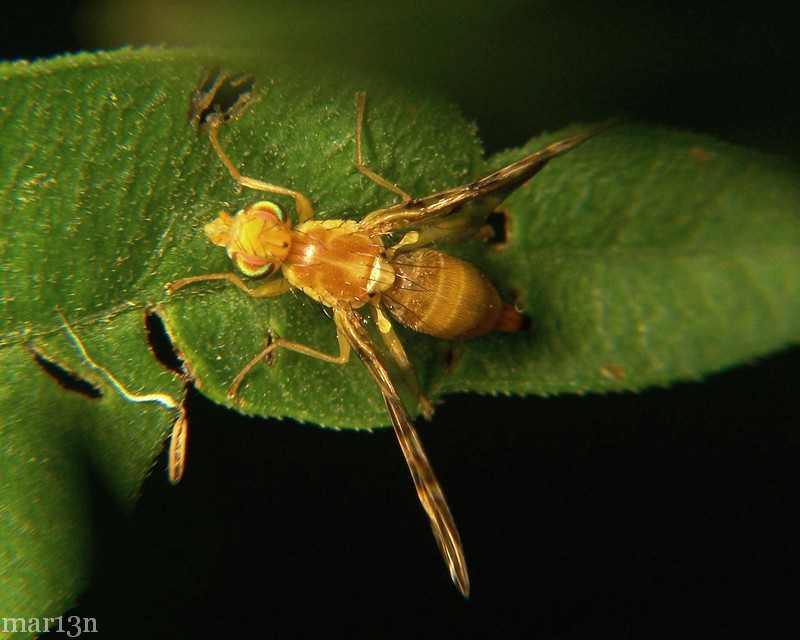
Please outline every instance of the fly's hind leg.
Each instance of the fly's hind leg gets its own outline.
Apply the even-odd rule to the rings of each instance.
[[[273,339],[271,335],[267,336],[267,347],[252,359],[237,375],[228,389],[228,396],[234,400],[237,396],[239,387],[244,379],[256,364],[265,359],[270,359],[274,351],[279,348],[283,348],[333,364],[346,364],[350,357],[350,346],[343,334],[338,330],[337,335],[339,350],[339,355],[330,355],[303,344],[287,340],[280,337]]]
[[[402,201],[407,202],[411,200],[411,197],[399,187],[380,176],[364,165],[362,153],[362,138],[364,117],[366,102],[366,93],[357,93],[357,99],[358,103],[357,110],[356,137],[356,165],[357,171],[372,181],[401,197]]]
[[[281,195],[289,196],[295,199],[297,213],[300,223],[314,217],[313,205],[305,195],[297,191],[269,183],[242,175],[222,148],[218,138],[218,130],[224,120],[221,114],[213,114],[208,117],[206,122],[211,143],[218,156],[233,178],[241,185],[259,191]]]
[[[403,346],[390,321],[383,312],[377,300],[369,306],[382,339],[395,364],[399,367],[411,389],[415,393],[422,408],[422,414],[428,421],[432,418],[434,410],[426,396],[420,391],[418,381],[410,361]]]

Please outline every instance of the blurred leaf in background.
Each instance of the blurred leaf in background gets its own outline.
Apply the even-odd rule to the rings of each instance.
[[[796,83],[798,68],[794,34],[784,26],[800,19],[797,8],[783,3],[696,3],[684,0],[663,5],[636,2],[600,3],[582,0],[563,2],[512,0],[502,3],[473,0],[457,3],[390,0],[382,3],[311,0],[291,3],[249,0],[180,2],[98,0],[84,3],[75,19],[82,40],[90,47],[114,48],[122,44],[165,43],[192,45],[208,43],[227,48],[250,47],[278,66],[306,61],[320,68],[366,70],[373,75],[384,75],[401,85],[427,87],[450,98],[479,123],[483,139],[489,141],[491,152],[517,145],[540,130],[558,128],[577,121],[600,121],[614,114],[666,125],[678,125],[740,143],[797,155],[800,113],[788,107],[787,90]]]

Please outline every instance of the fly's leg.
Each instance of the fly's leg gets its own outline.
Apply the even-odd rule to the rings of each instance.
[[[207,118],[208,131],[212,146],[233,178],[241,185],[259,191],[281,195],[289,196],[295,199],[298,218],[301,223],[314,217],[313,206],[307,197],[300,192],[242,175],[222,148],[218,138],[218,130],[223,121],[221,114],[212,114]]]
[[[432,418],[434,410],[427,398],[420,390],[418,381],[406,352],[390,321],[383,312],[378,301],[374,301],[370,306],[373,317],[377,325],[382,339],[389,353],[396,364],[401,370],[406,380],[416,395],[421,406],[423,415],[428,421]]]
[[[380,186],[385,188],[400,196],[403,202],[407,202],[412,199],[409,195],[396,185],[383,178],[364,165],[362,154],[362,139],[363,125],[366,101],[366,93],[357,93],[357,99],[358,103],[357,110],[356,137],[356,165],[357,171]]]
[[[187,277],[166,285],[167,293],[172,294],[187,285],[199,282],[224,280],[234,285],[252,297],[273,297],[281,295],[290,290],[289,284],[285,277],[269,281],[252,289],[248,287],[240,277],[232,273],[221,273]],[[229,396],[234,397],[237,389],[243,378],[257,362],[266,357],[278,346],[283,346],[283,342],[279,339],[272,343],[249,363],[245,367],[237,376],[228,392]]]
[[[445,240],[448,244],[456,244],[467,241],[492,237],[494,233],[490,226],[483,224],[486,217],[485,212],[479,212],[479,216],[467,206],[456,213],[433,221],[427,225],[418,227],[415,240],[411,242],[403,238],[402,248],[404,252],[429,245],[434,242]],[[370,223],[370,227],[379,226],[380,223]],[[394,249],[401,248],[395,245]]]
[[[198,282],[224,280],[232,284],[252,297],[275,297],[287,293],[290,289],[288,281],[283,277],[269,281],[254,288],[248,287],[245,283],[238,275],[231,273],[221,273],[219,274],[211,274],[187,277],[165,285],[168,293],[172,294],[187,285]]]
[[[252,359],[237,375],[228,390],[229,397],[235,398],[242,380],[258,362],[267,358],[278,348],[285,348],[327,362],[335,364],[344,364],[349,361],[350,353],[350,346],[343,334],[338,331],[339,354],[335,356],[320,351],[306,345],[281,338],[273,339],[268,336],[268,344],[266,348]],[[249,288],[240,277],[232,273],[222,273],[188,277],[166,285],[168,293],[172,294],[184,286],[198,282],[223,280],[231,283],[252,297],[274,297],[290,291],[289,282],[284,278],[269,281],[255,288]]]
[[[338,330],[337,335],[339,350],[339,354],[335,356],[320,351],[306,345],[281,338],[272,339],[269,335],[267,339],[268,343],[266,348],[252,359],[237,375],[228,389],[228,396],[233,399],[237,396],[239,387],[244,379],[254,366],[263,360],[269,358],[276,349],[283,348],[333,364],[346,364],[350,357],[350,346],[343,334]]]

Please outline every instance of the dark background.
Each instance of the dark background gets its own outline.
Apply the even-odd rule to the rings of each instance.
[[[187,476],[177,488],[168,486],[161,456],[131,519],[118,512],[99,487],[96,499],[96,582],[72,614],[95,617],[104,637],[240,637],[369,631],[373,634],[439,636],[444,632],[549,637],[793,637],[800,630],[799,525],[800,489],[800,350],[795,348],[704,381],[634,394],[526,399],[453,395],[419,431],[446,492],[463,537],[474,595],[466,603],[449,582],[391,429],[368,434],[334,432],[292,422],[244,419],[193,395]],[[443,64],[441,87],[478,125],[490,151],[521,143],[544,127],[620,113],[637,120],[692,129],[798,159],[797,18],[778,3],[680,3],[656,8],[633,2],[596,6],[585,2],[516,3],[500,17],[487,9],[482,32],[463,34],[475,46],[459,77],[452,75],[452,60]],[[30,58],[109,45],[91,37],[75,15],[77,2],[27,2],[0,14],[0,58]],[[526,32],[542,34],[541,22],[565,26],[551,34],[553,56],[535,62],[555,69],[544,74],[544,88],[527,77],[534,72],[523,58]],[[436,57],[422,82],[435,83]],[[493,65],[498,65],[496,86],[485,83]],[[403,67],[397,75],[408,80],[413,71]]]

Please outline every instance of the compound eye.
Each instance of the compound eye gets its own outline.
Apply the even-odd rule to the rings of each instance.
[[[274,219],[281,223],[285,223],[288,219],[288,215],[280,204],[270,201],[257,201],[245,207],[244,211],[251,215]]]
[[[231,256],[233,264],[240,273],[246,277],[255,279],[268,277],[272,275],[276,272],[278,265],[274,262],[269,262],[244,254],[238,253]]]
[[[251,278],[266,278],[272,275],[277,271],[278,267],[277,263],[269,263],[260,268],[257,273],[250,275]]]

